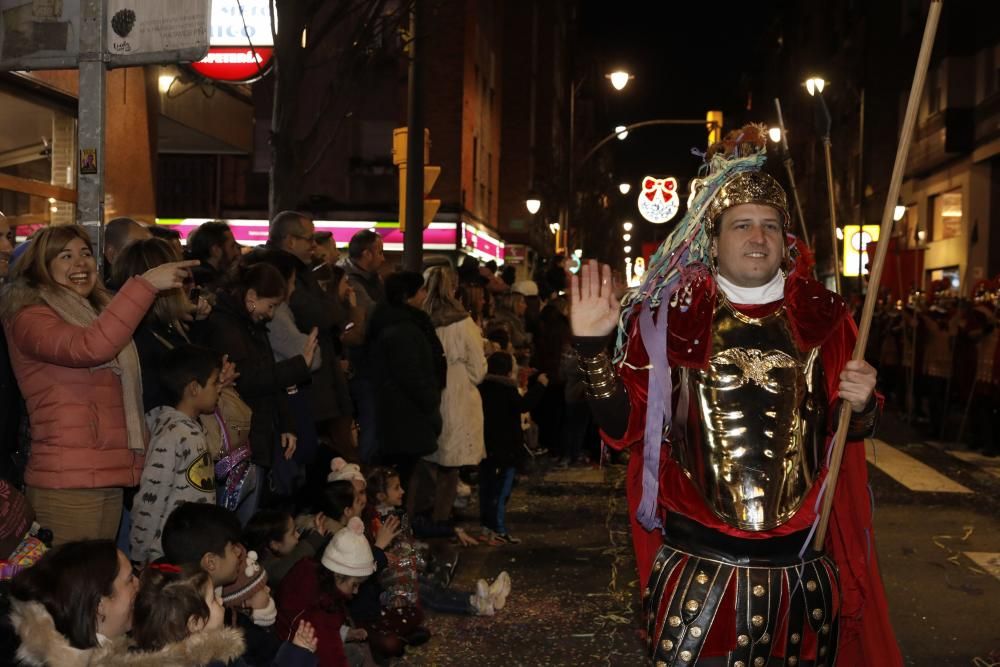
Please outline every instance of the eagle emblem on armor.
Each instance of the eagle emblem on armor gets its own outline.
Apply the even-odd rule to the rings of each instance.
[[[772,393],[777,393],[782,388],[777,381],[770,376],[770,371],[779,368],[795,368],[799,366],[799,362],[787,354],[777,350],[762,351],[758,349],[748,348],[730,348],[712,356],[711,363],[716,366],[726,364],[734,366],[740,370],[741,376],[730,378],[735,381],[731,388],[743,386],[749,382],[758,386]]]

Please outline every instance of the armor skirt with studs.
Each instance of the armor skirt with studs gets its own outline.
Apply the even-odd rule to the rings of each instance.
[[[724,535],[672,513],[664,525],[664,544],[657,553],[643,598],[650,653],[655,667],[680,667],[696,665],[711,634],[735,637],[724,656],[728,667],[764,667],[773,657],[786,667],[795,667],[807,659],[818,667],[832,667],[835,663],[838,631],[837,616],[839,585],[836,566],[827,555],[810,551],[798,555],[809,536],[803,532],[775,538],[747,540]],[[725,629],[717,624],[735,624]]]

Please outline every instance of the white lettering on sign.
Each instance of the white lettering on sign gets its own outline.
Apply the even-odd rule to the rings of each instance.
[[[273,47],[271,24],[270,0],[234,0],[212,0],[211,29],[210,46],[249,46],[248,42],[252,42],[255,47]]]

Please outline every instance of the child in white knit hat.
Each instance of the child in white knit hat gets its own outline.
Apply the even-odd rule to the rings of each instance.
[[[375,572],[376,566],[372,550],[364,533],[364,524],[358,517],[352,517],[342,529],[335,534],[319,559],[303,558],[295,565],[283,581],[278,601],[278,636],[286,637],[293,633],[300,622],[307,621],[314,626],[319,647],[317,653],[321,666],[347,667],[355,661],[349,658],[349,653],[367,653],[367,645],[350,645],[367,641],[366,630],[352,627],[347,610],[347,603],[357,592],[359,586]]]

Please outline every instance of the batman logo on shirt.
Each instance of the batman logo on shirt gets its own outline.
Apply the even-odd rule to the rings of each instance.
[[[186,471],[186,478],[189,484],[196,489],[203,492],[210,492],[215,490],[215,481],[214,468],[210,455],[206,452],[202,452],[188,467]]]

